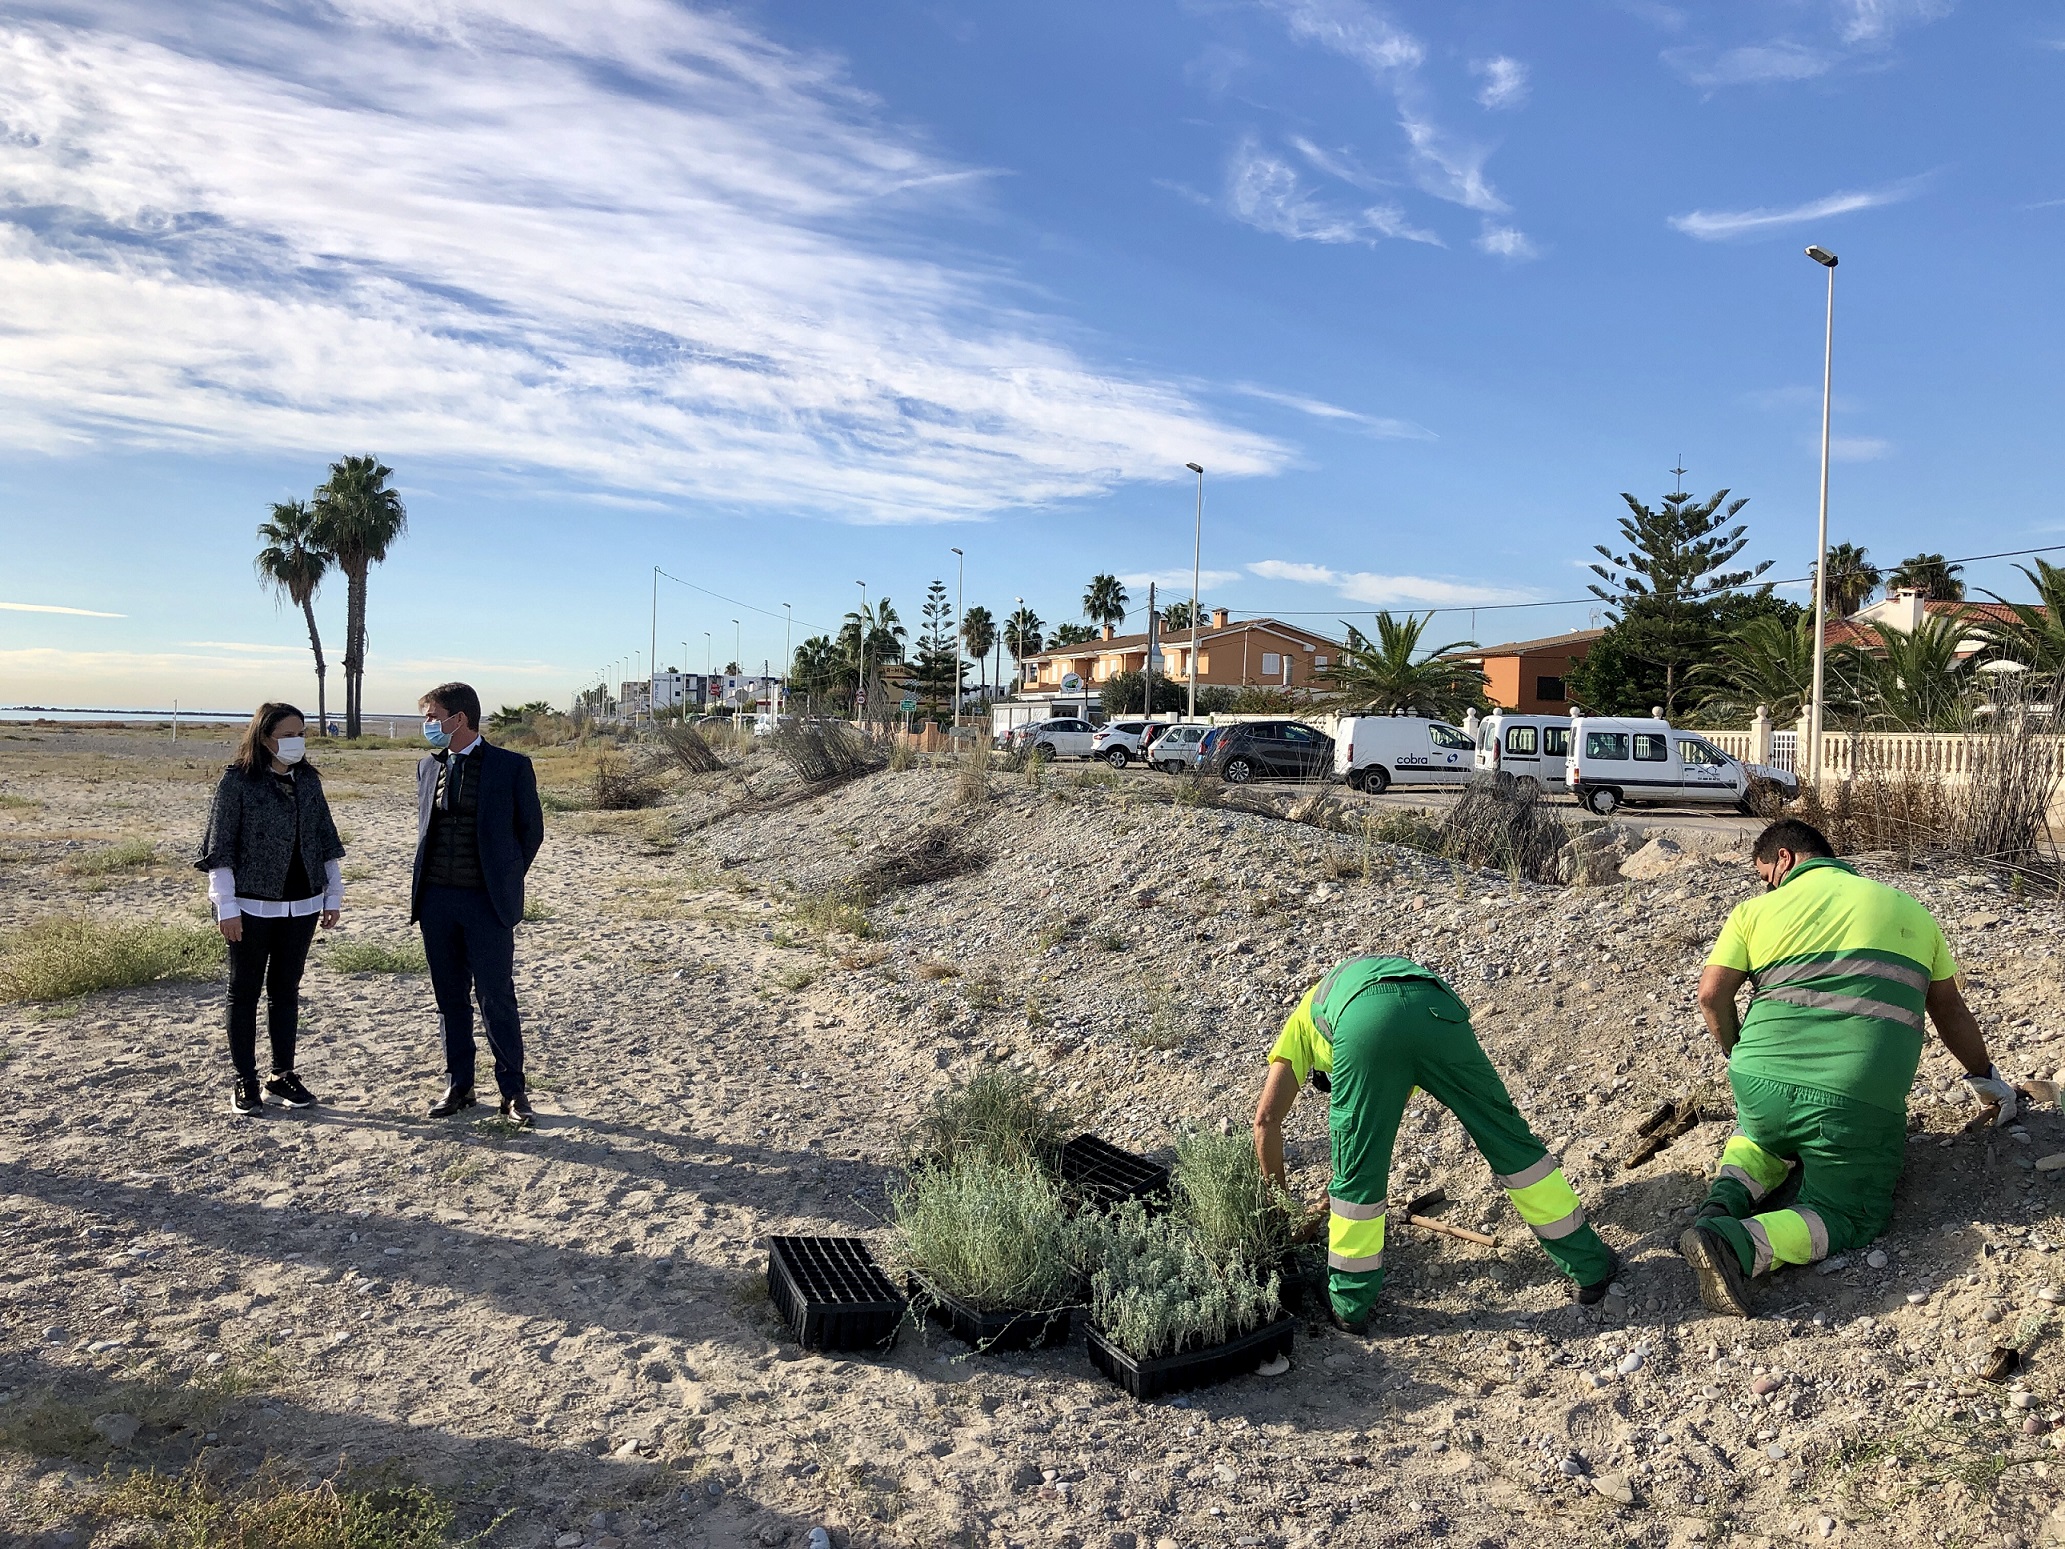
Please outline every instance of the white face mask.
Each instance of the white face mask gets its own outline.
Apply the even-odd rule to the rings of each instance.
[[[281,737],[277,739],[276,758],[282,763],[290,765],[300,762],[305,754],[305,737]]]

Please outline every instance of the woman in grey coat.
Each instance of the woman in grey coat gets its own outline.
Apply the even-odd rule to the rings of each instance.
[[[207,873],[211,909],[227,944],[231,969],[227,1013],[228,1042],[235,1075],[231,1110],[242,1117],[263,1115],[265,1093],[289,1107],[307,1107],[317,1100],[294,1073],[300,980],[316,927],[334,928],[342,905],[341,859],[345,852],[315,768],[305,761],[304,717],[292,704],[266,703],[257,709],[216,789],[196,869]],[[261,990],[267,995],[272,1074],[261,1091],[256,1068],[257,1006]]]

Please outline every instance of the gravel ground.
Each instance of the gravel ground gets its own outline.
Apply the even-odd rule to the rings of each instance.
[[[1776,1279],[1754,1323],[1708,1317],[1673,1246],[1729,1125],[1725,1075],[1692,1005],[1698,965],[1728,909],[1755,887],[1736,830],[1611,827],[1591,836],[1626,881],[1544,888],[1280,817],[1173,803],[1170,782],[1085,768],[990,777],[980,802],[950,765],[881,773],[811,794],[757,755],[643,813],[553,812],[518,953],[540,1129],[424,1119],[440,1066],[425,978],[309,970],[302,1069],[324,1106],[251,1123],[229,1118],[218,984],[165,984],[54,1007],[0,1006],[10,1117],[0,1133],[0,1482],[19,1542],[112,1542],[83,1505],[103,1467],[247,1469],[269,1456],[315,1473],[388,1458],[441,1488],[494,1545],[801,1543],[822,1525],[835,1543],[1106,1546],[1858,1542],[2034,1545],[2065,1533],[2057,1507],[2059,1247],[2065,1123],[2048,1109],[2011,1132],[1960,1133],[1971,1110],[1940,1046],[1925,1056],[1896,1224],[1870,1252]],[[1472,1005],[1481,1039],[1627,1266],[1602,1309],[1578,1310],[1446,1112],[1423,1101],[1400,1134],[1393,1194],[1444,1186],[1453,1220],[1497,1232],[1497,1251],[1396,1226],[1387,1299],[1368,1339],[1300,1323],[1290,1371],[1140,1406],[1099,1377],[1081,1348],[988,1358],[911,1327],[879,1358],[806,1355],[786,1338],[763,1289],[770,1234],[883,1231],[903,1129],[928,1097],[993,1059],[1037,1068],[1091,1129],[1139,1151],[1163,1152],[1185,1125],[1246,1125],[1270,1039],[1295,996],[1339,957],[1374,948],[1438,967]],[[0,932],[54,912],[199,921],[201,880],[187,868],[220,753],[116,734],[0,733]],[[2048,1077],[2065,1059],[2058,1001],[2065,908],[1954,868],[1886,874],[1937,911],[2002,1066]],[[414,785],[406,752],[319,752],[350,851],[345,936],[403,942]],[[815,928],[855,874],[922,833],[947,831],[976,869],[883,895],[861,935]],[[1643,1167],[1621,1167],[1641,1117],[1689,1092],[1715,1115]],[[1324,1115],[1308,1097],[1291,1125],[1296,1191],[1325,1195]],[[158,842],[165,864],[81,876],[79,857],[133,837]],[[66,1445],[15,1421],[53,1395],[101,1429]],[[2029,1351],[2023,1375],[1988,1385],[1976,1369],[2003,1342]],[[572,754],[540,761],[547,791],[578,786]]]

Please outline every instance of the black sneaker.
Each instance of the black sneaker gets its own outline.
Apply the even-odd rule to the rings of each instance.
[[[1732,1246],[1718,1234],[1703,1226],[1695,1225],[1686,1229],[1679,1239],[1679,1250],[1697,1274],[1702,1301],[1712,1312],[1746,1318],[1752,1317],[1751,1287]]]
[[[233,1086],[231,1109],[235,1115],[246,1117],[262,1117],[265,1110],[259,1084],[256,1079],[237,1078]]]
[[[1578,1304],[1585,1306],[1594,1306],[1604,1299],[1621,1266],[1617,1254],[1604,1275],[1592,1283],[1578,1287],[1575,1294]]]
[[[265,1084],[265,1091],[285,1106],[291,1108],[302,1108],[314,1105],[319,1101],[294,1072],[275,1073]]]

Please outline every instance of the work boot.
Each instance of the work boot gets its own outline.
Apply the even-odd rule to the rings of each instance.
[[[1702,1302],[1713,1312],[1745,1318],[1752,1317],[1751,1287],[1732,1246],[1719,1234],[1704,1226],[1696,1224],[1687,1228],[1679,1240],[1679,1251],[1697,1274]]]
[[[1584,1306],[1594,1306],[1604,1299],[1621,1266],[1617,1255],[1613,1255],[1612,1260],[1605,1274],[1592,1283],[1578,1287],[1575,1293],[1578,1304]]]

